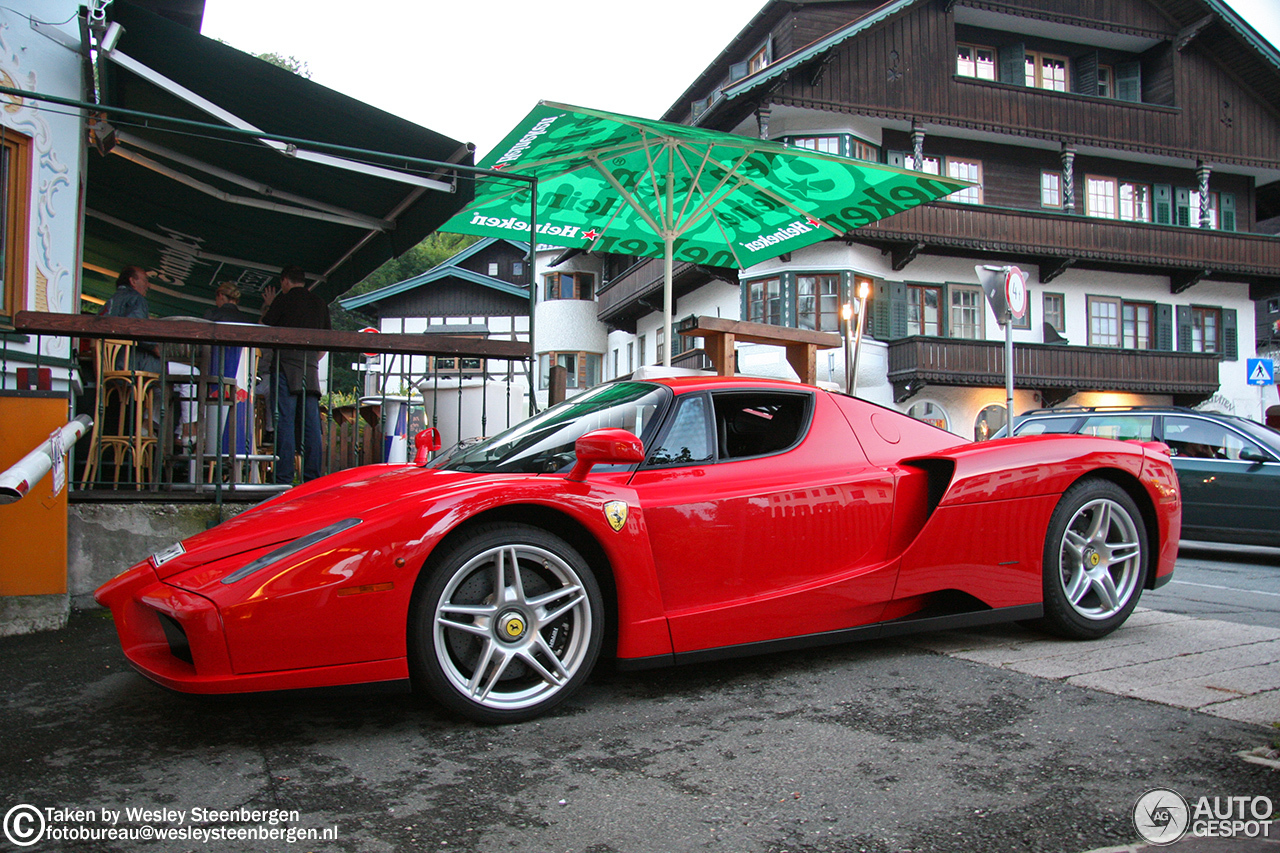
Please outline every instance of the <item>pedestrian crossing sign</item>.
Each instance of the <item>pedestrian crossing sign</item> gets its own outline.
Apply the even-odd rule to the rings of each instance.
[[[1275,385],[1275,376],[1274,363],[1271,359],[1257,358],[1251,358],[1247,361],[1248,385]]]

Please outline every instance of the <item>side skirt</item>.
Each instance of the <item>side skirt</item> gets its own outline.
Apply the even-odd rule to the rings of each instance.
[[[642,658],[616,660],[616,668],[621,671],[643,670],[673,665],[692,664],[749,656],[820,647],[856,641],[895,637],[920,632],[961,629],[1017,621],[1038,619],[1043,616],[1043,604],[1033,604],[922,618],[908,618],[836,631],[767,641]]]

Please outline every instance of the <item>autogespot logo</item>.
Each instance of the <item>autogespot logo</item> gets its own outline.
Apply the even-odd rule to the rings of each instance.
[[[39,809],[27,804],[20,804],[10,808],[5,814],[3,822],[3,831],[6,838],[13,844],[20,847],[26,847],[35,844],[43,837],[46,827],[45,817]]]
[[[1181,839],[1187,832],[1190,820],[1190,811],[1186,800],[1179,794],[1169,789],[1155,788],[1144,793],[1137,801],[1134,808],[1133,819],[1136,830],[1149,843],[1161,846],[1171,844]]]

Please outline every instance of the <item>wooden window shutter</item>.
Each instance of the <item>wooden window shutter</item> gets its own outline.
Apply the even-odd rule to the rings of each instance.
[[[1132,102],[1142,102],[1141,62],[1136,61],[1115,64],[1115,90],[1117,99]]]
[[[731,83],[741,79],[748,75],[748,62],[739,62],[731,64],[730,68],[729,79]]]
[[[1192,212],[1190,208],[1190,189],[1183,187],[1175,188],[1174,194],[1175,208],[1175,224],[1189,228],[1192,224]],[[1198,222],[1198,210],[1197,213],[1197,220]]]
[[[791,271],[786,271],[781,274],[780,293],[783,317],[774,321],[779,325],[794,327],[798,327],[798,299],[795,273]]]
[[[1025,62],[1025,43],[1020,43],[1004,46],[998,49],[999,82],[1027,86]]]
[[[1225,359],[1229,361],[1238,361],[1237,309],[1223,308],[1221,312],[1222,320],[1222,349]]]
[[[884,341],[905,337],[907,324],[907,308],[905,284],[901,282],[892,282],[874,279],[869,318],[873,337],[879,340]]]
[[[1189,306],[1176,306],[1177,334],[1177,352],[1192,352],[1192,331],[1191,310]]]
[[[1173,306],[1169,304],[1157,304],[1155,308],[1154,327],[1155,349],[1161,351],[1172,351],[1174,342]]]
[[[912,159],[907,152],[898,150],[889,150],[887,153],[887,164],[896,167],[909,169],[913,168],[913,164],[907,162]]]
[[[908,319],[908,305],[906,291],[906,286],[904,282],[890,282],[890,332],[893,339],[903,338],[907,335]]]
[[[1237,227],[1235,197],[1232,193],[1221,193],[1219,197],[1219,214],[1218,221],[1220,230],[1229,231],[1236,231]]]
[[[1154,205],[1154,217],[1156,224],[1169,225],[1173,224],[1172,195],[1172,186],[1165,184],[1158,184],[1153,187]]]
[[[1074,58],[1072,62],[1072,92],[1088,95],[1098,95],[1098,67],[1099,63],[1097,51],[1091,51]]]

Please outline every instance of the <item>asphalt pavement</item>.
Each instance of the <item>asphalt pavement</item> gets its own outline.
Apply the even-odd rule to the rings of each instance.
[[[1273,649],[1279,631],[1148,610],[1111,638],[1086,644],[1052,640],[1015,627],[859,644],[644,673],[600,673],[558,712],[527,724],[489,728],[460,721],[428,701],[394,689],[360,688],[204,699],[168,693],[126,667],[107,613],[77,613],[63,631],[0,639],[0,675],[7,687],[0,709],[0,812],[28,833],[44,822],[32,851],[500,851],[815,853],[1141,850],[1133,816],[1139,797],[1152,788],[1167,788],[1194,802],[1201,797],[1280,801],[1280,771],[1239,755],[1277,737],[1266,722],[1270,689],[1208,702],[1156,695],[1153,662],[1169,683],[1204,692],[1203,656],[1226,650],[1237,664],[1253,648]],[[1277,853],[1268,840],[1187,838],[1168,848],[1186,853]],[[1127,669],[1144,675],[1122,689],[1114,679]]]

